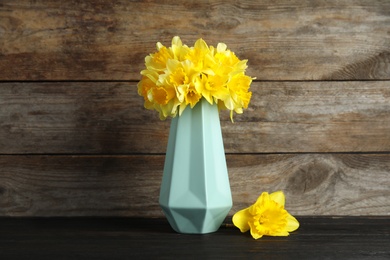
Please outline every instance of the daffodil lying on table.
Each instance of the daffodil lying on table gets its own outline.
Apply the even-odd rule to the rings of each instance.
[[[158,111],[162,121],[168,117],[174,117],[178,114],[181,115],[184,110],[188,105],[192,108],[199,102],[201,98],[205,98],[210,104],[216,103],[220,110],[227,109],[231,111],[231,120],[233,120],[233,111],[240,114],[248,107],[252,93],[248,90],[253,79],[245,74],[247,60],[239,60],[237,56],[231,51],[227,49],[227,45],[223,43],[218,43],[217,47],[208,46],[203,39],[198,39],[192,48],[183,44],[179,36],[173,37],[171,47],[166,47],[159,42],[157,44],[157,52],[152,53],[145,58],[146,69],[141,70],[142,78],[138,85],[138,94],[144,97],[144,104],[145,108]]]
[[[233,216],[233,224],[243,232],[250,230],[251,234],[254,239],[260,238],[264,235],[273,236],[288,236],[290,232],[295,231],[299,226],[299,222],[284,209],[285,201],[285,197],[283,191],[278,191],[273,193],[263,192],[254,204],[247,208],[237,212]]]

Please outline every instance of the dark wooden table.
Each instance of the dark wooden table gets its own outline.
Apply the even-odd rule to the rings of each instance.
[[[218,232],[204,235],[189,235],[174,233],[165,219],[104,218],[4,218],[0,219],[0,259],[154,259],[231,259],[370,259],[390,259],[390,217],[297,217],[302,226],[288,237],[264,237],[255,241],[248,233],[242,234],[237,228],[225,224]],[[227,224],[232,222],[228,219]]]

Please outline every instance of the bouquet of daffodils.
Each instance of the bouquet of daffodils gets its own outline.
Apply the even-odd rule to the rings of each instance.
[[[252,93],[248,90],[253,79],[245,74],[247,60],[239,60],[233,52],[227,49],[226,43],[218,43],[217,47],[208,46],[203,39],[198,39],[192,48],[183,44],[179,37],[175,36],[172,40],[172,45],[168,48],[163,45],[159,42],[157,44],[157,52],[148,55],[145,59],[146,69],[141,71],[142,78],[138,84],[138,94],[144,97],[144,104],[145,108],[158,111],[161,120],[171,117],[175,117],[177,114],[181,115],[188,105],[192,108],[204,97],[210,104],[216,104],[220,110],[226,109],[230,110],[230,117],[233,122],[233,111],[240,114],[248,107]]]

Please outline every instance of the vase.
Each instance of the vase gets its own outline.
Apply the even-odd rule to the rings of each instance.
[[[160,193],[159,203],[168,221],[173,229],[178,233],[201,234],[215,232],[221,225],[232,207],[232,200],[221,129],[218,108],[216,104],[212,105],[203,98],[192,109],[186,108],[181,115],[173,118],[171,122]]]

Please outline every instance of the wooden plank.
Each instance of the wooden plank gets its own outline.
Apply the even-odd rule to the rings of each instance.
[[[242,234],[236,227],[222,227],[217,232],[205,235],[185,235],[174,232],[165,219],[111,218],[1,218],[0,227],[0,250],[4,259],[76,259],[107,259],[171,259],[173,255],[178,259],[291,259],[318,259],[388,259],[390,255],[390,219],[374,217],[345,217],[341,218],[323,217],[302,217],[298,219],[301,224],[300,228],[287,237],[271,237],[265,236],[258,240],[252,239],[248,233]]]
[[[294,214],[299,215],[390,215],[390,205],[387,201],[390,195],[390,180],[389,176],[390,168],[389,154],[317,154],[279,155],[246,155],[241,157],[232,154],[228,163],[231,180],[231,187],[234,195],[234,204],[233,211],[243,208],[250,202],[254,203],[261,191],[269,191],[284,190],[286,195],[286,208]]]
[[[138,96],[135,84],[117,83],[6,83],[0,86],[0,95],[1,117],[0,144],[2,153],[135,153],[143,152],[152,153],[165,151],[166,141],[169,129],[169,122],[161,122],[156,114],[143,108],[143,98]]]
[[[0,216],[122,216],[145,217],[162,217],[162,212],[158,204],[158,199],[164,161],[164,155],[144,155],[114,156],[0,156]],[[390,154],[318,154],[258,155],[227,155],[227,160],[234,205],[229,215],[252,204],[263,191],[271,192],[282,189],[286,195],[286,208],[294,215],[389,215],[390,209]]]
[[[63,83],[48,82],[44,83],[0,83],[0,154],[61,154],[94,154],[165,153],[170,124],[170,120],[160,121],[156,112],[143,109],[143,98],[138,96],[135,83],[119,83],[105,82],[91,83],[73,82]],[[390,152],[390,90],[387,81],[362,82],[255,82],[252,87],[253,95],[249,108],[241,115],[235,115],[235,123],[231,123],[227,112],[221,113],[221,121],[226,153],[324,152]]]
[[[184,42],[191,46],[197,38],[203,37],[211,46],[223,41],[242,59],[249,59],[248,74],[262,80],[390,79],[390,2],[377,0],[361,0],[313,1],[307,2],[286,0],[280,1],[211,1],[206,0],[190,1],[128,1],[122,0],[108,1],[86,0],[81,2],[48,0],[3,0],[0,6],[0,80],[137,80],[146,55],[155,51],[155,43],[160,41],[169,46],[171,38],[175,35],[181,36]]]
[[[244,152],[248,153],[259,152],[337,152],[390,151],[390,95],[389,82],[260,82],[253,85],[253,94],[250,106],[243,115],[238,115],[235,124],[229,124],[225,116],[222,126],[224,135],[225,147],[228,152]]]

